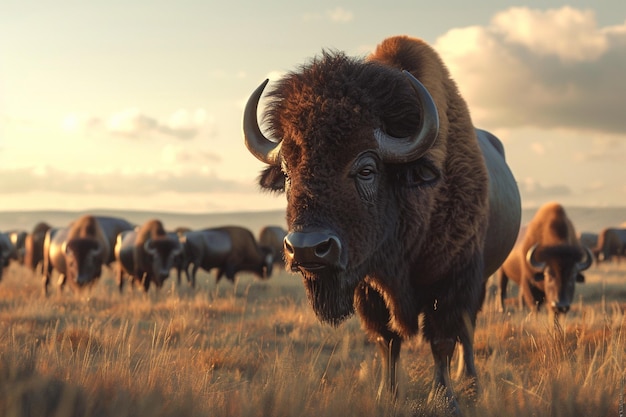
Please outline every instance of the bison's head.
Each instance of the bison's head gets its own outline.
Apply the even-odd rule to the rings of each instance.
[[[66,272],[66,278],[72,284],[81,287],[90,284],[100,276],[102,272],[103,256],[103,248],[100,242],[91,238],[76,238],[68,241],[63,245],[62,250],[65,258]]]
[[[167,236],[146,240],[143,248],[148,256],[149,260],[148,264],[150,269],[150,273],[155,284],[158,288],[162,287],[164,282],[169,276],[171,269],[175,267],[182,252],[182,247],[180,241]]]
[[[432,98],[424,86],[412,75],[376,63],[351,60],[342,54],[326,54],[301,72],[287,75],[271,93],[266,117],[273,141],[263,135],[257,121],[257,106],[267,81],[252,94],[244,112],[244,134],[247,147],[254,156],[269,165],[260,176],[261,188],[286,193],[288,234],[284,241],[286,268],[301,273],[314,309],[320,319],[336,324],[353,313],[353,290],[364,276],[395,267],[389,258],[407,230],[399,211],[408,210],[412,225],[427,223],[426,214],[407,208],[432,205],[433,196],[429,189],[437,186],[441,168],[426,155],[438,134],[438,113]],[[413,238],[421,233],[411,229]]]
[[[528,250],[526,257],[529,267],[533,270],[537,286],[543,290],[548,307],[556,314],[567,313],[574,298],[576,282],[583,282],[585,277],[580,273],[591,266],[593,255],[588,248],[566,245],[545,246],[540,247],[536,244]]]

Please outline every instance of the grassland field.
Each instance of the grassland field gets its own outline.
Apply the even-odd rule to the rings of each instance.
[[[160,291],[152,289],[147,293],[127,287],[119,294],[110,269],[87,291],[58,290],[53,284],[48,298],[42,294],[42,279],[19,265],[11,265],[0,283],[0,416],[100,417],[273,416],[438,416],[448,414],[441,403],[427,401],[434,367],[428,344],[418,336],[402,345],[399,399],[377,398],[381,362],[376,346],[366,339],[356,316],[336,328],[319,323],[310,308],[299,277],[280,270],[265,282],[242,272],[234,284],[224,280],[216,285],[213,273],[200,272],[195,290],[184,281],[177,286],[174,272]],[[593,266],[586,272],[586,284],[576,284],[577,301],[555,331],[544,310],[537,314],[519,309],[514,287],[504,313],[497,312],[493,296],[488,297],[479,316],[475,335],[476,361],[481,388],[479,397],[472,399],[462,378],[453,383],[465,416],[581,416],[616,417],[624,415],[626,364],[626,262]]]

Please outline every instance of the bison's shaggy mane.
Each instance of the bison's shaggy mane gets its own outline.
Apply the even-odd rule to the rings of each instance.
[[[420,109],[417,98],[407,79],[399,70],[378,63],[350,57],[341,52],[324,50],[320,56],[314,58],[307,64],[302,65],[298,71],[287,74],[268,94],[269,101],[264,115],[271,137],[281,140],[288,135],[295,137],[300,136],[304,140],[311,140],[320,120],[326,127],[333,126],[334,130],[326,133],[340,140],[346,133],[374,123],[373,128],[381,128],[389,134],[398,137],[408,136],[414,133],[420,121]],[[292,132],[292,126],[298,126],[299,132]]]

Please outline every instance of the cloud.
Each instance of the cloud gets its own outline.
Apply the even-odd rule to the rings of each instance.
[[[322,15],[322,13],[314,12],[305,13],[302,17],[304,21],[311,21],[328,20],[335,23],[347,23],[353,21],[354,17],[354,13],[351,11],[338,6],[333,9],[326,10]]]
[[[626,134],[626,120],[623,116],[623,110],[626,106],[626,85],[623,81],[623,75],[626,71],[626,24],[610,27],[598,27],[593,11],[575,9],[567,6],[559,9],[539,10],[517,7],[496,14],[488,26],[475,26],[451,30],[437,40],[434,46],[442,56],[469,105],[476,123],[490,128],[514,128],[522,126],[544,128],[585,129],[589,131]]]
[[[208,116],[206,110],[199,108],[194,110],[180,109],[176,111],[163,121],[145,114],[139,108],[127,108],[113,114],[107,118],[91,117],[78,115],[74,113],[68,114],[61,122],[62,129],[69,132],[81,130],[90,130],[103,131],[118,136],[134,139],[145,139],[157,134],[184,140],[196,138],[204,130],[210,130],[214,121]]]
[[[354,17],[353,12],[350,11],[338,6],[335,8],[326,12],[327,17],[333,22],[342,23],[346,23],[352,21]]]
[[[92,173],[82,172],[72,173],[48,166],[32,168],[8,169],[0,171],[0,175],[13,180],[0,182],[0,194],[8,194],[38,192],[57,192],[71,194],[99,194],[121,196],[127,196],[150,195],[163,192],[188,193],[237,192],[250,191],[250,185],[230,180],[220,178],[203,169],[174,172],[163,170],[151,172],[114,172]]]

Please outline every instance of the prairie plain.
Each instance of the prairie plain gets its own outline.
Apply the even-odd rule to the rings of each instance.
[[[365,337],[355,316],[336,328],[319,323],[310,308],[299,277],[279,270],[268,280],[261,281],[248,274],[240,274],[234,284],[224,280],[216,285],[213,273],[200,272],[195,290],[184,281],[177,285],[174,272],[160,291],[151,289],[147,294],[127,287],[120,295],[109,268],[91,289],[81,292],[53,288],[48,298],[42,294],[41,279],[19,265],[11,265],[0,283],[0,415],[9,417],[52,416],[177,416],[432,416],[447,415],[441,404],[427,401],[433,370],[430,348],[418,335],[402,346],[399,399],[377,398],[380,364],[377,347]],[[576,284],[577,302],[555,331],[544,310],[535,315],[519,308],[512,288],[506,314],[496,311],[492,283],[478,321],[475,334],[476,360],[482,393],[474,400],[467,394],[463,379],[453,382],[466,416],[623,416],[626,369],[626,263],[593,265],[586,273],[586,284]],[[262,223],[279,223],[279,216],[257,219],[232,217],[214,220],[248,225],[253,230]],[[596,224],[619,221],[590,214],[584,228],[594,230]],[[195,225],[179,217],[166,222],[166,226]],[[204,217],[197,222],[213,224]]]

